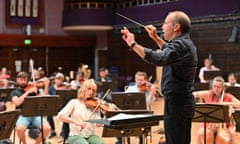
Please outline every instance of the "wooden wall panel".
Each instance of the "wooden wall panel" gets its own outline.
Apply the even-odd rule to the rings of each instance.
[[[24,35],[0,34],[0,67],[5,66],[10,70],[11,74],[16,75],[15,64],[16,59],[22,61],[22,70],[27,71],[29,70],[29,59],[33,58],[34,62],[34,67],[36,68],[40,66],[47,70],[50,74],[57,70],[57,66],[62,66],[66,72],[72,70],[76,70],[80,63],[84,63],[93,66],[94,62],[94,50],[96,46],[96,40],[95,36],[51,36],[35,35],[29,37],[32,41],[32,44],[28,46],[24,45],[23,41],[27,37]]]

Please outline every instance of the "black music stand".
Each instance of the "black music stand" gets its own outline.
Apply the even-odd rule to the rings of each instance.
[[[229,114],[229,109],[227,105],[215,104],[197,103],[199,104],[196,104],[194,117],[193,117],[192,121],[195,122],[204,122],[204,144],[206,144],[206,123],[208,122],[221,123],[228,122],[230,121]]]
[[[106,117],[109,117],[115,115],[119,113],[132,114],[136,114],[151,113],[151,111],[146,110],[146,98],[145,93],[137,92],[125,93],[127,92],[113,92],[111,95],[112,103],[113,103],[123,110],[112,112],[108,112],[106,113]],[[118,137],[122,137],[122,140],[124,140],[126,136],[123,137],[121,130],[108,127],[104,127],[103,132],[103,136],[106,137],[111,137],[113,136]],[[132,128],[131,130],[131,134],[129,131],[128,134],[130,136],[138,136],[143,135],[152,130],[151,129],[150,127],[145,127],[143,128]],[[129,144],[130,139],[128,136],[127,140]]]
[[[120,136],[122,137],[122,142],[125,143],[126,139],[128,140],[127,143],[130,144],[129,137],[132,133],[132,131],[131,130],[135,128],[149,128],[152,126],[158,125],[160,120],[163,120],[163,116],[162,115],[144,114],[125,114],[122,113],[115,115],[107,119],[103,119],[89,120],[87,122],[102,124],[104,125],[104,127],[120,130],[121,132]],[[144,142],[145,134],[145,130],[142,135]],[[114,137],[116,137],[115,135]]]
[[[220,70],[211,70],[209,71],[204,71],[204,79],[207,80],[212,80],[217,76],[222,76],[222,71]]]
[[[20,111],[19,110],[16,110],[12,111],[8,111],[0,112],[0,142],[1,144],[1,140],[6,139],[8,139],[10,137],[12,130],[13,130],[16,123],[18,117],[20,113]]]
[[[209,90],[210,86],[209,83],[205,83],[195,82],[194,85],[194,89],[195,87],[194,91],[205,90]]]
[[[234,114],[233,112],[233,117],[236,122],[236,131],[240,132],[240,110],[235,110]]]
[[[60,103],[59,107],[59,110],[63,108],[71,99],[77,98],[77,90],[69,89],[65,89],[63,90],[56,90],[56,95],[57,95],[61,96],[59,98],[59,105]]]
[[[46,115],[56,115],[58,111],[59,103],[59,96],[57,95],[49,95],[47,96],[32,96],[26,97],[23,103],[22,114],[24,116],[41,116],[41,125],[42,139],[42,143],[44,143],[45,139],[44,141],[43,124],[43,116]]]
[[[137,92],[133,93],[117,92],[113,92],[111,98],[112,96],[112,103],[113,103],[119,107],[119,108],[123,110],[130,109],[135,109],[133,110],[140,109],[144,109],[148,108],[146,106],[146,98],[145,93]]]
[[[153,114],[153,111],[145,110],[118,110],[116,111],[107,111],[105,115],[107,119],[108,118],[111,117],[120,113],[129,114]],[[120,130],[115,129],[107,127],[104,127],[102,134],[103,137],[121,137],[122,135]],[[134,136],[141,136],[143,131],[141,129],[137,128],[133,129],[131,129],[131,134],[129,135]]]
[[[15,88],[0,88],[0,102],[2,102],[11,101],[10,96],[11,91],[15,90],[13,89]]]
[[[226,92],[228,92],[232,94],[234,96],[239,100],[240,100],[240,87],[227,86],[229,87],[226,88]]]

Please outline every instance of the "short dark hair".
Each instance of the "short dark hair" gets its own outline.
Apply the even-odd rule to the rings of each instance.
[[[25,72],[20,72],[17,74],[17,78],[28,78],[28,74]]]

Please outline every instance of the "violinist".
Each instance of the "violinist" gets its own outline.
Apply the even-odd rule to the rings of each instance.
[[[16,81],[17,85],[16,89],[11,92],[10,94],[12,103],[15,104],[17,110],[18,109],[22,109],[22,106],[24,102],[24,99],[29,96],[34,96],[38,95],[38,91],[36,87],[32,87],[26,90],[25,89],[28,85],[28,74],[25,72],[20,72],[17,74]],[[25,130],[30,124],[35,127],[38,128],[40,128],[41,122],[41,117],[39,116],[34,116],[26,117],[20,114],[16,123],[16,131],[19,138],[22,142],[23,144],[30,143],[26,141]],[[50,131],[50,127],[47,121],[44,118],[43,123],[44,138],[46,138],[47,137]],[[41,136],[43,135],[39,134],[36,140],[36,144],[40,144],[42,139]],[[46,78],[45,81],[45,88],[49,87],[48,86],[49,80],[48,82]]]
[[[75,80],[72,80],[70,83],[72,89],[76,89],[80,88],[84,81],[85,81],[84,74],[82,71],[77,71],[79,72],[76,72]]]
[[[70,129],[68,140],[68,144],[103,144],[104,142],[96,133],[95,131],[96,125],[91,123],[86,122],[87,120],[94,119],[100,119],[100,111],[98,110],[94,111],[90,108],[87,106],[86,102],[90,99],[95,98],[97,93],[97,87],[94,81],[92,80],[86,80],[78,91],[77,98],[75,99],[70,100],[67,104],[58,114],[58,118],[64,122],[69,123]]]
[[[147,109],[150,110],[150,105],[153,100],[154,100],[156,92],[157,89],[155,85],[153,85],[149,82],[148,81],[146,72],[138,71],[137,73],[136,71],[135,78],[135,82],[132,86],[132,84],[129,85],[125,91],[126,92],[144,92],[146,96],[146,101]]]
[[[31,81],[28,82],[28,86],[26,88],[25,86],[25,91],[30,88],[36,86],[34,87],[38,88],[39,94],[42,95],[48,95],[49,86],[50,82],[48,78],[46,77],[40,77],[40,74],[38,70],[34,69],[33,68],[33,72],[32,76]]]
[[[213,80],[211,89],[209,90],[197,91],[193,92],[194,97],[197,98],[201,98],[203,99],[205,103],[223,103],[221,104],[227,103],[231,103],[231,106],[235,107],[239,107],[240,103],[240,101],[234,97],[234,96],[229,93],[225,93],[225,86],[224,79],[221,77],[215,77]],[[217,130],[221,130],[220,129],[216,129],[216,127],[212,127],[215,125],[208,123],[207,125],[207,129],[210,129],[209,134],[207,134],[206,141],[207,139],[208,143],[212,143],[214,142],[210,141],[211,139],[213,140],[215,139],[218,144],[222,143],[225,144],[231,143],[232,144],[236,144],[236,133],[233,124],[230,119],[230,123],[227,124],[227,129],[225,129],[225,137],[221,137],[224,136],[219,133],[222,132]],[[201,127],[198,132],[197,137],[197,144],[203,144],[204,142],[204,127]],[[214,133],[213,131],[217,131],[217,134],[215,137],[213,134]]]

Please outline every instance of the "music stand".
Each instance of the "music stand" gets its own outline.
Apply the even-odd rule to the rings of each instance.
[[[192,121],[195,122],[204,122],[204,144],[206,144],[206,123],[209,122],[219,123],[228,122],[230,121],[229,114],[229,109],[227,105],[216,104],[212,104],[198,103],[197,105],[196,103],[195,112]]]
[[[107,119],[108,118],[111,117],[120,113],[129,114],[153,114],[153,111],[145,110],[118,110],[116,111],[107,111],[105,115]],[[122,135],[120,130],[119,132],[119,130],[107,127],[104,127],[102,134],[103,137],[121,137]],[[138,136],[142,134],[142,130],[138,128],[133,128],[135,129],[131,129],[131,134],[129,135],[134,136]]]
[[[42,143],[44,143],[45,139],[44,141],[43,124],[43,116],[46,115],[56,115],[58,111],[59,103],[59,96],[57,95],[49,95],[47,96],[32,96],[26,97],[23,103],[22,114],[24,116],[41,116],[41,125],[42,139]]]
[[[129,138],[129,137],[131,134],[131,130],[135,128],[144,128],[142,129],[148,128],[155,125],[158,125],[160,120],[163,120],[163,116],[162,115],[144,114],[134,114],[136,115],[130,114],[123,114],[121,113],[107,119],[103,119],[89,120],[87,122],[103,124],[105,128],[106,127],[107,127],[119,130],[121,131],[121,135],[120,136],[122,137],[124,144],[127,137],[128,143],[130,143]],[[142,137],[144,142],[145,131],[143,131]]]
[[[112,96],[112,103],[113,103],[119,107],[119,108],[123,110],[130,109],[144,109],[148,108],[146,106],[146,98],[145,93],[138,92],[134,93],[117,92],[113,92],[111,98]]]
[[[119,113],[134,114],[140,114],[147,113],[151,113],[151,111],[147,111],[146,108],[146,98],[145,93],[137,92],[132,92],[128,93],[124,92],[113,92],[111,95],[112,103],[113,103],[123,110],[119,111],[111,112],[107,112],[106,115],[107,117],[112,116]],[[118,137],[122,137],[122,139],[125,139],[125,137],[121,131],[121,130],[113,128],[108,127],[104,127],[103,132],[103,136],[106,137],[110,137],[114,136]],[[130,133],[129,131],[127,136],[137,136],[142,135],[150,131],[150,127],[144,127],[143,129],[139,128],[132,128]],[[130,141],[129,137],[126,139],[129,141]]]
[[[194,91],[205,90],[209,90],[210,86],[209,87],[209,83],[205,83],[195,82],[194,85],[194,89],[195,87]]]
[[[8,139],[10,137],[12,130],[13,130],[16,123],[18,117],[20,113],[20,111],[18,110],[14,110],[12,111],[8,111],[0,112],[0,143],[1,141],[1,140],[6,139]]]
[[[233,117],[236,122],[236,131],[238,131],[239,133],[240,129],[240,110],[235,110],[234,114],[233,112]]]
[[[207,80],[211,80],[215,78],[217,76],[222,76],[222,71],[220,70],[212,70],[208,71],[204,71],[204,79]]]
[[[240,100],[240,87],[227,86],[229,87],[226,88],[226,92],[228,92],[232,94],[234,96],[239,100]]]
[[[11,91],[15,89],[13,88],[0,88],[0,102],[2,102],[11,101],[10,96]]]
[[[57,95],[61,96],[59,98],[59,105],[60,103],[59,107],[59,110],[63,108],[69,101],[70,100],[76,98],[77,98],[77,90],[70,89],[66,89],[64,90],[56,90],[56,95]]]

